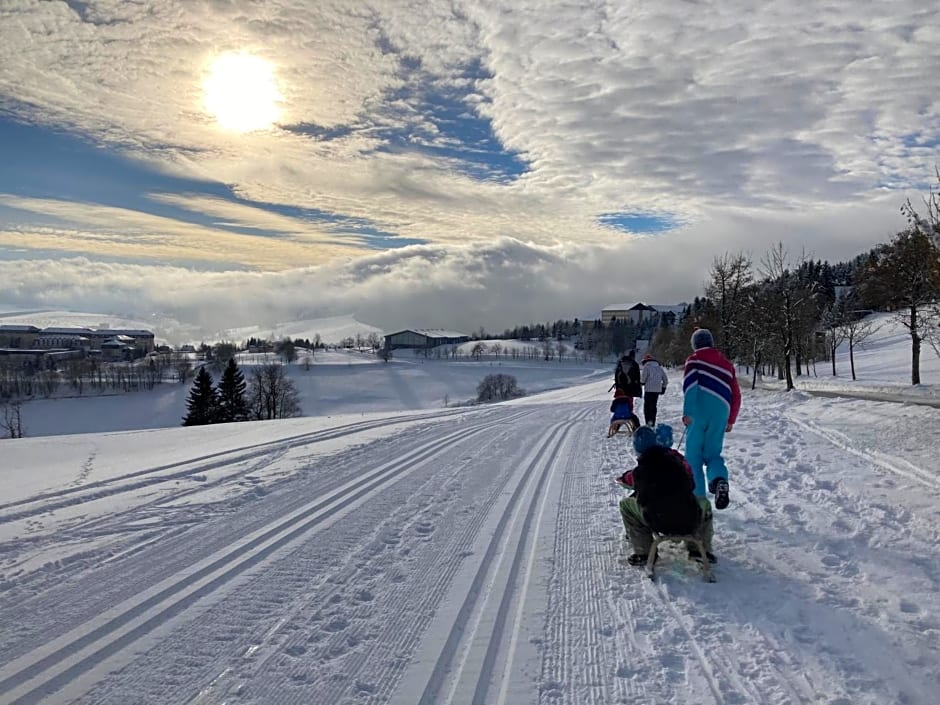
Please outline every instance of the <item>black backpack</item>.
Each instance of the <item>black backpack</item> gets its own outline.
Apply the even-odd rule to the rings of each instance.
[[[634,474],[634,488],[647,525],[655,532],[670,535],[686,535],[694,533],[701,522],[702,511],[694,492],[694,483],[677,457],[664,448],[656,446],[642,454]]]

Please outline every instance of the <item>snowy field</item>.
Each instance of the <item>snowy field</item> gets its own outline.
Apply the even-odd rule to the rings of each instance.
[[[566,361],[518,360],[446,361],[402,356],[384,363],[374,354],[340,351],[318,351],[309,367],[301,360],[287,367],[288,374],[297,387],[303,415],[314,417],[342,414],[364,414],[429,409],[443,410],[446,404],[452,405],[476,398],[476,386],[485,375],[499,373],[515,375],[521,387],[531,393],[564,387],[594,379],[612,379],[612,365]],[[186,399],[192,386],[192,381],[185,384],[163,383],[152,390],[122,394],[56,399],[34,399],[23,404],[22,413],[25,434],[29,437],[95,432],[166,428],[179,426],[186,412]],[[247,378],[253,365],[275,360],[276,356],[240,354],[238,359]]]
[[[876,331],[871,338],[855,348],[856,381],[852,381],[848,346],[846,342],[840,346],[836,358],[837,376],[833,377],[831,363],[822,361],[816,363],[816,375],[811,374],[795,379],[796,386],[801,390],[873,395],[900,400],[921,400],[940,401],[940,358],[925,341],[922,345],[920,361],[921,385],[911,386],[911,342],[908,330],[891,314],[879,313],[869,317]],[[783,389],[783,384],[774,379],[765,378],[762,383],[767,387]]]
[[[0,507],[0,704],[371,704],[720,704],[935,705],[940,680],[940,485],[935,458],[940,414],[936,409],[763,392],[746,393],[742,418],[727,442],[733,504],[716,515],[717,584],[706,584],[678,551],[667,548],[656,584],[619,561],[626,553],[616,505],[623,492],[610,480],[632,461],[625,437],[606,438],[607,378],[487,408],[347,415],[203,427],[0,441],[4,492]],[[663,416],[674,423],[680,413],[677,391],[664,398]]]

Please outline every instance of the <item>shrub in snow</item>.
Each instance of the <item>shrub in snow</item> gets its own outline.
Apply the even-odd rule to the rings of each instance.
[[[477,401],[482,402],[488,402],[509,399],[524,396],[526,392],[519,388],[515,376],[504,374],[492,374],[484,377],[477,387]]]

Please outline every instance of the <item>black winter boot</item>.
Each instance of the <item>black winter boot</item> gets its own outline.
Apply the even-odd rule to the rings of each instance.
[[[710,490],[715,496],[715,508],[720,510],[724,509],[728,506],[730,501],[729,496],[729,484],[726,478],[716,478],[711,484]]]

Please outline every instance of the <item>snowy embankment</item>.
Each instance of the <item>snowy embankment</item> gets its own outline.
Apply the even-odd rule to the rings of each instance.
[[[937,452],[938,410],[759,392],[745,394],[744,412],[726,446],[732,474],[732,505],[716,515],[717,585],[706,584],[675,547],[665,550],[656,584],[618,561],[625,553],[616,505],[623,492],[610,481],[631,459],[626,437],[607,438],[607,380],[486,408],[254,423],[132,433],[0,441],[4,498],[0,505],[0,705],[35,703],[193,705],[314,703],[428,705],[432,703],[654,705],[747,703],[853,705],[934,705],[940,678],[940,528],[940,480],[925,448]],[[679,395],[671,390],[662,403],[665,421],[679,416]]]
[[[869,317],[874,331],[870,338],[856,347],[854,354],[857,380],[852,381],[848,344],[844,343],[838,348],[836,356],[836,376],[832,375],[832,363],[823,361],[816,363],[815,371],[794,379],[796,387],[802,390],[863,395],[867,397],[879,396],[894,401],[923,401],[940,402],[940,358],[925,341],[922,345],[920,364],[921,385],[911,386],[911,339],[908,331],[893,314],[879,313]],[[783,383],[773,378],[765,378],[758,383],[767,388],[783,389]]]

